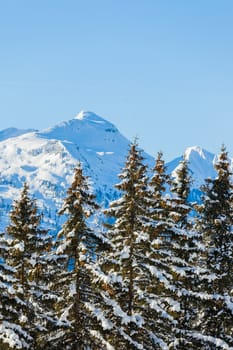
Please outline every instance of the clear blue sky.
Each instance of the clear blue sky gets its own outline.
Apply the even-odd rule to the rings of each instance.
[[[199,145],[213,152],[218,152],[223,141],[232,156],[233,148],[233,0],[219,0],[47,0],[0,0],[0,130],[14,125],[19,128],[36,128],[41,129],[72,118],[82,109],[93,111],[114,123],[126,137],[132,138],[137,135],[141,146],[154,156],[161,149],[167,161],[181,154],[187,146]]]

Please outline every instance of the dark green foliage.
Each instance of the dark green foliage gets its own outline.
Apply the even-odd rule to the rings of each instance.
[[[209,297],[203,305],[202,316],[200,322],[200,329],[206,334],[220,339],[226,342],[229,346],[233,346],[233,297],[232,293],[233,289],[233,228],[233,188],[231,176],[230,164],[225,147],[223,146],[215,164],[215,168],[218,176],[214,179],[207,179],[205,184],[202,188],[203,194],[203,203],[199,210],[200,211],[199,228],[203,236],[203,240],[205,247],[205,251],[202,257],[202,262],[208,270],[207,278],[203,281],[202,290],[208,293]]]
[[[105,312],[114,324],[113,330],[109,336],[109,342],[117,348],[126,349],[159,349],[166,347],[164,329],[166,328],[168,334],[169,323],[169,319],[160,305],[160,301],[155,298],[153,284],[151,276],[153,275],[153,263],[151,260],[151,244],[149,231],[150,219],[150,197],[148,191],[148,179],[146,173],[147,169],[143,162],[143,158],[136,142],[130,145],[130,148],[125,165],[119,177],[122,181],[115,186],[121,191],[121,197],[117,200],[112,202],[109,208],[105,212],[106,215],[114,219],[114,223],[108,227],[108,234],[113,248],[110,252],[106,252],[102,267],[107,276],[106,290],[105,294],[109,301],[112,310],[107,309]]]
[[[20,318],[21,310],[25,309],[25,304],[17,295],[19,292],[19,287],[17,284],[14,288],[12,284],[15,284],[16,280],[14,276],[14,269],[7,265],[4,261],[8,254],[7,239],[5,234],[1,233],[0,236],[0,295],[1,299],[0,306],[0,349],[4,350],[15,349],[19,349],[23,348],[28,349],[32,340],[29,334],[24,327],[20,325]]]
[[[49,238],[46,231],[39,228],[41,217],[38,213],[35,201],[29,197],[29,186],[25,183],[19,199],[14,202],[13,208],[10,214],[10,223],[7,228],[8,240],[9,244],[8,249],[8,253],[6,257],[6,262],[12,269],[14,278],[13,285],[16,291],[17,298],[21,299],[23,303],[18,311],[18,322],[34,340],[30,345],[30,349],[38,348],[40,343],[40,335],[41,331],[45,331],[48,320],[45,300],[45,295],[50,293],[44,279],[44,273],[46,266],[43,257],[48,247],[49,242]]]
[[[6,234],[0,234],[0,350],[24,349],[37,350],[137,350],[197,350],[224,350],[233,348],[233,189],[231,168],[226,150],[223,146],[215,165],[218,176],[214,179],[207,179],[203,189],[203,204],[194,206],[198,211],[198,216],[189,200],[191,181],[187,161],[183,157],[172,179],[167,175],[162,153],[158,153],[151,180],[147,176],[147,170],[142,153],[136,141],[131,144],[123,170],[119,176],[121,182],[115,186],[120,196],[104,211],[108,223],[102,227],[95,219],[102,215],[94,216],[98,208],[80,163],[75,170],[74,178],[59,214],[65,216],[65,221],[56,239],[52,241],[46,230],[40,228],[41,217],[38,213],[35,201],[30,198],[28,185],[24,184],[20,198],[14,202]]]
[[[89,347],[97,349],[105,349],[102,343],[95,334],[95,328],[94,319],[90,310],[93,302],[97,297],[97,291],[93,289],[92,273],[93,269],[91,267],[95,260],[96,251],[103,244],[100,235],[90,227],[87,221],[98,207],[95,201],[94,195],[90,193],[88,182],[82,171],[80,163],[75,170],[74,180],[67,192],[63,207],[59,215],[66,214],[67,218],[61,230],[58,235],[58,239],[54,260],[57,266],[52,285],[58,296],[58,300],[55,305],[59,329],[49,335],[48,345],[50,349],[57,349],[61,348],[69,350],[85,350]]]
[[[174,329],[174,336],[175,340],[174,345],[174,349],[196,349],[196,342],[193,333],[195,328],[193,323],[197,315],[198,311],[197,307],[200,297],[198,293],[199,283],[199,277],[200,271],[197,265],[198,258],[201,252],[200,241],[200,234],[194,230],[192,217],[190,217],[190,213],[194,210],[189,200],[190,188],[192,180],[189,171],[187,160],[183,157],[178,166],[173,178],[170,183],[171,198],[168,200],[169,212],[169,222],[168,231],[170,238],[166,246],[167,257],[166,255],[167,268],[166,271],[172,276],[173,286],[173,290],[172,295],[177,306],[177,311],[175,316],[177,323]]]

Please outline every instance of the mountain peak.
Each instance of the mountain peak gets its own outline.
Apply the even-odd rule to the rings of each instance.
[[[38,136],[43,138],[59,140],[63,142],[71,142],[74,144],[79,145],[79,147],[86,149],[94,149],[101,152],[106,151],[116,152],[119,142],[125,145],[128,141],[121,135],[116,127],[112,123],[105,119],[92,112],[88,111],[80,111],[73,119],[62,122],[52,127],[42,131],[38,133]]]
[[[199,146],[193,146],[186,148],[186,151],[185,149],[184,155],[185,159],[189,160],[191,156],[192,157],[195,154],[204,159],[206,159],[206,151],[204,150]]]
[[[193,161],[197,162],[202,161],[206,161],[212,164],[214,163],[214,161],[215,155],[212,153],[204,149],[199,146],[193,146],[186,148],[186,149],[184,153],[184,158],[190,162],[194,162]]]
[[[51,226],[60,225],[57,221],[56,210],[60,208],[60,205],[73,176],[73,170],[79,160],[81,162],[85,173],[89,178],[99,201],[105,204],[116,196],[114,185],[118,180],[118,175],[124,165],[130,141],[124,137],[112,123],[90,111],[81,111],[73,118],[62,122],[48,129],[37,132],[29,132],[35,130],[22,130],[11,128],[0,131],[0,167],[1,171],[0,192],[0,206],[4,213],[4,219],[0,221],[0,230],[6,224],[9,217],[8,212],[11,204],[18,194],[20,189],[25,181],[29,182],[33,195],[39,200],[38,206],[51,215]],[[215,177],[216,173],[213,167],[215,155],[198,146],[193,146],[186,149],[184,155],[189,164],[190,171],[193,175],[192,189],[198,189],[207,177]],[[180,156],[167,164],[167,172],[175,177],[181,158]],[[150,167],[154,166],[154,159],[145,153],[146,162]]]
[[[106,123],[106,120],[99,116],[93,112],[89,111],[86,111],[82,110],[76,115],[74,119],[80,120],[84,120],[97,123]]]
[[[205,179],[209,177],[213,178],[217,175],[213,166],[215,158],[215,155],[202,148],[198,146],[192,146],[185,149],[184,157],[188,162],[188,166],[191,174],[195,175],[193,178],[193,188],[199,188],[205,181]],[[173,177],[176,177],[177,170],[179,166],[179,163],[182,159],[182,157],[178,157],[172,161],[167,164],[168,173],[171,173]]]
[[[18,129],[14,127],[9,127],[9,128],[2,130],[0,130],[0,141],[3,141],[12,138],[17,137],[24,134],[37,131],[38,130],[32,129]]]

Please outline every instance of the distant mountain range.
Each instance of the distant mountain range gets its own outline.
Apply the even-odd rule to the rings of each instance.
[[[2,229],[6,224],[12,201],[17,197],[25,180],[29,183],[31,192],[36,199],[39,207],[44,213],[49,225],[55,228],[60,225],[56,216],[57,209],[61,206],[62,200],[66,194],[66,190],[73,178],[73,170],[79,159],[83,164],[84,174],[90,177],[91,184],[99,202],[105,205],[118,195],[114,186],[118,181],[118,175],[125,161],[130,141],[121,134],[113,124],[94,113],[82,111],[74,118],[42,131],[32,130],[22,130],[11,128],[0,131],[0,228]],[[187,148],[184,153],[189,162],[189,166],[194,180],[192,187],[192,198],[197,199],[200,193],[199,187],[207,177],[215,177],[215,172],[213,166],[215,155],[196,146]],[[167,169],[174,177],[177,166],[182,157],[180,156],[167,164]],[[152,168],[155,161],[153,157],[144,153],[145,161]]]

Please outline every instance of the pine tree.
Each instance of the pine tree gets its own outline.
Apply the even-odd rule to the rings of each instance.
[[[102,259],[101,268],[105,276],[106,283],[104,292],[105,302],[109,307],[105,309],[106,318],[111,320],[112,324],[112,329],[107,339],[117,349],[166,349],[167,347],[161,331],[160,320],[154,317],[163,314],[163,310],[159,308],[151,292],[151,270],[150,251],[151,247],[150,237],[148,232],[149,218],[149,203],[147,169],[141,152],[136,141],[131,144],[125,165],[119,177],[121,182],[115,186],[120,192],[120,198],[112,202],[104,214],[114,222],[108,225],[108,234],[111,244],[111,250],[106,252]],[[164,317],[164,323],[168,329],[169,320],[166,314]]]
[[[53,257],[56,274],[52,283],[52,286],[57,293],[58,299],[55,306],[58,321],[58,329],[48,334],[48,338],[47,345],[49,349],[57,349],[61,348],[69,350],[105,349],[105,343],[100,338],[96,329],[96,320],[93,314],[92,305],[98,296],[98,291],[94,289],[93,282],[94,276],[92,276],[94,269],[91,265],[95,264],[96,254],[102,243],[101,235],[90,226],[89,220],[98,207],[95,201],[95,196],[91,193],[87,178],[83,174],[80,162],[75,170],[74,179],[67,193],[60,215],[67,214],[66,220],[58,234],[58,240],[55,254]]]
[[[190,221],[188,215],[192,209],[189,202],[190,187],[192,182],[191,177],[189,173],[188,163],[184,156],[183,157],[178,166],[176,170],[176,175],[171,184],[171,191],[174,195],[172,201],[173,205],[175,205],[175,212],[177,216],[176,220],[178,224],[177,224],[180,228],[189,229],[191,226]]]
[[[202,290],[208,293],[202,305],[201,314],[199,318],[199,328],[206,336],[210,344],[208,349],[224,348],[226,342],[229,347],[233,347],[233,266],[232,262],[233,256],[233,193],[232,174],[227,152],[224,146],[223,146],[215,164],[217,175],[216,179],[207,179],[206,184],[202,187],[203,195],[202,200],[203,202],[200,208],[199,230],[203,236],[203,241],[206,249],[201,261],[208,268],[208,273],[202,285]],[[215,344],[218,339],[219,347]]]
[[[170,238],[167,251],[168,255],[166,260],[168,266],[167,270],[172,276],[174,289],[174,293],[173,297],[176,301],[178,306],[176,315],[177,325],[174,330],[176,336],[175,340],[174,347],[178,349],[195,349],[199,346],[196,340],[196,334],[194,330],[194,320],[197,318],[198,306],[200,302],[200,297],[198,290],[201,276],[204,272],[196,265],[201,251],[201,239],[200,235],[194,228],[193,217],[189,215],[195,210],[189,200],[190,188],[192,180],[189,171],[187,160],[183,157],[176,171],[175,177],[172,179],[170,189],[172,196],[170,200],[170,211],[169,216],[171,220],[169,230]]]
[[[148,226],[150,234],[151,248],[150,258],[151,270],[151,295],[156,302],[157,308],[161,310],[157,317],[154,314],[154,326],[158,333],[158,325],[160,326],[160,330],[170,349],[196,349],[198,344],[193,333],[192,326],[192,322],[196,315],[196,305],[198,304],[199,298],[197,291],[199,271],[195,266],[199,251],[199,235],[194,231],[189,217],[192,207],[188,200],[190,189],[191,179],[189,174],[187,161],[183,158],[181,161],[177,170],[175,179],[171,180],[166,173],[166,168],[160,151],[157,158],[152,177],[150,181],[150,223]],[[168,190],[170,185],[171,195],[166,194],[166,189]]]
[[[30,349],[39,348],[40,338],[40,333],[45,331],[48,320],[46,306],[44,302],[45,296],[50,293],[43,280],[43,272],[46,268],[43,258],[43,254],[46,250],[48,242],[47,232],[39,228],[41,217],[37,212],[37,207],[35,201],[29,197],[29,186],[25,183],[19,199],[14,202],[12,211],[10,213],[10,223],[7,228],[7,232],[9,236],[10,242],[6,259],[6,263],[10,266],[13,272],[14,281],[13,285],[17,292],[16,296],[23,301],[24,306],[20,310],[20,324],[28,332],[32,339]]]
[[[7,239],[5,234],[1,233],[0,236],[0,299],[0,347],[2,350],[19,349],[29,349],[32,340],[29,334],[20,324],[21,314],[20,312],[25,306],[22,300],[17,297],[18,290],[13,287],[13,285],[16,281],[14,277],[14,269],[9,266],[4,262],[8,254],[7,243]]]
[[[162,152],[158,152],[157,157],[150,182],[149,181],[150,193],[150,217],[156,225],[153,225],[152,230],[152,239],[157,238],[158,234],[166,230],[167,222],[167,217],[169,212],[169,208],[167,199],[165,195],[166,190],[170,183],[170,176],[166,172],[165,162],[164,161]]]
[[[150,257],[149,261],[151,274],[151,285],[150,290],[151,300],[154,300],[154,306],[155,310],[152,314],[153,325],[156,334],[160,334],[169,346],[169,348],[173,346],[175,335],[175,330],[177,323],[176,319],[180,316],[180,302],[176,296],[177,286],[175,286],[175,275],[172,266],[174,267],[173,254],[177,264],[178,260],[175,257],[175,252],[173,252],[173,245],[179,248],[175,241],[175,231],[177,235],[180,230],[176,231],[175,226],[175,218],[177,222],[181,217],[180,213],[175,212],[176,204],[166,192],[169,188],[171,181],[170,176],[167,174],[162,152],[159,152],[155,164],[152,177],[149,183],[150,192],[149,197],[149,204],[150,210],[148,227],[150,238]],[[180,211],[182,200],[176,196],[176,200],[180,205]],[[186,207],[186,212],[190,211]],[[184,215],[181,216],[184,220]]]

